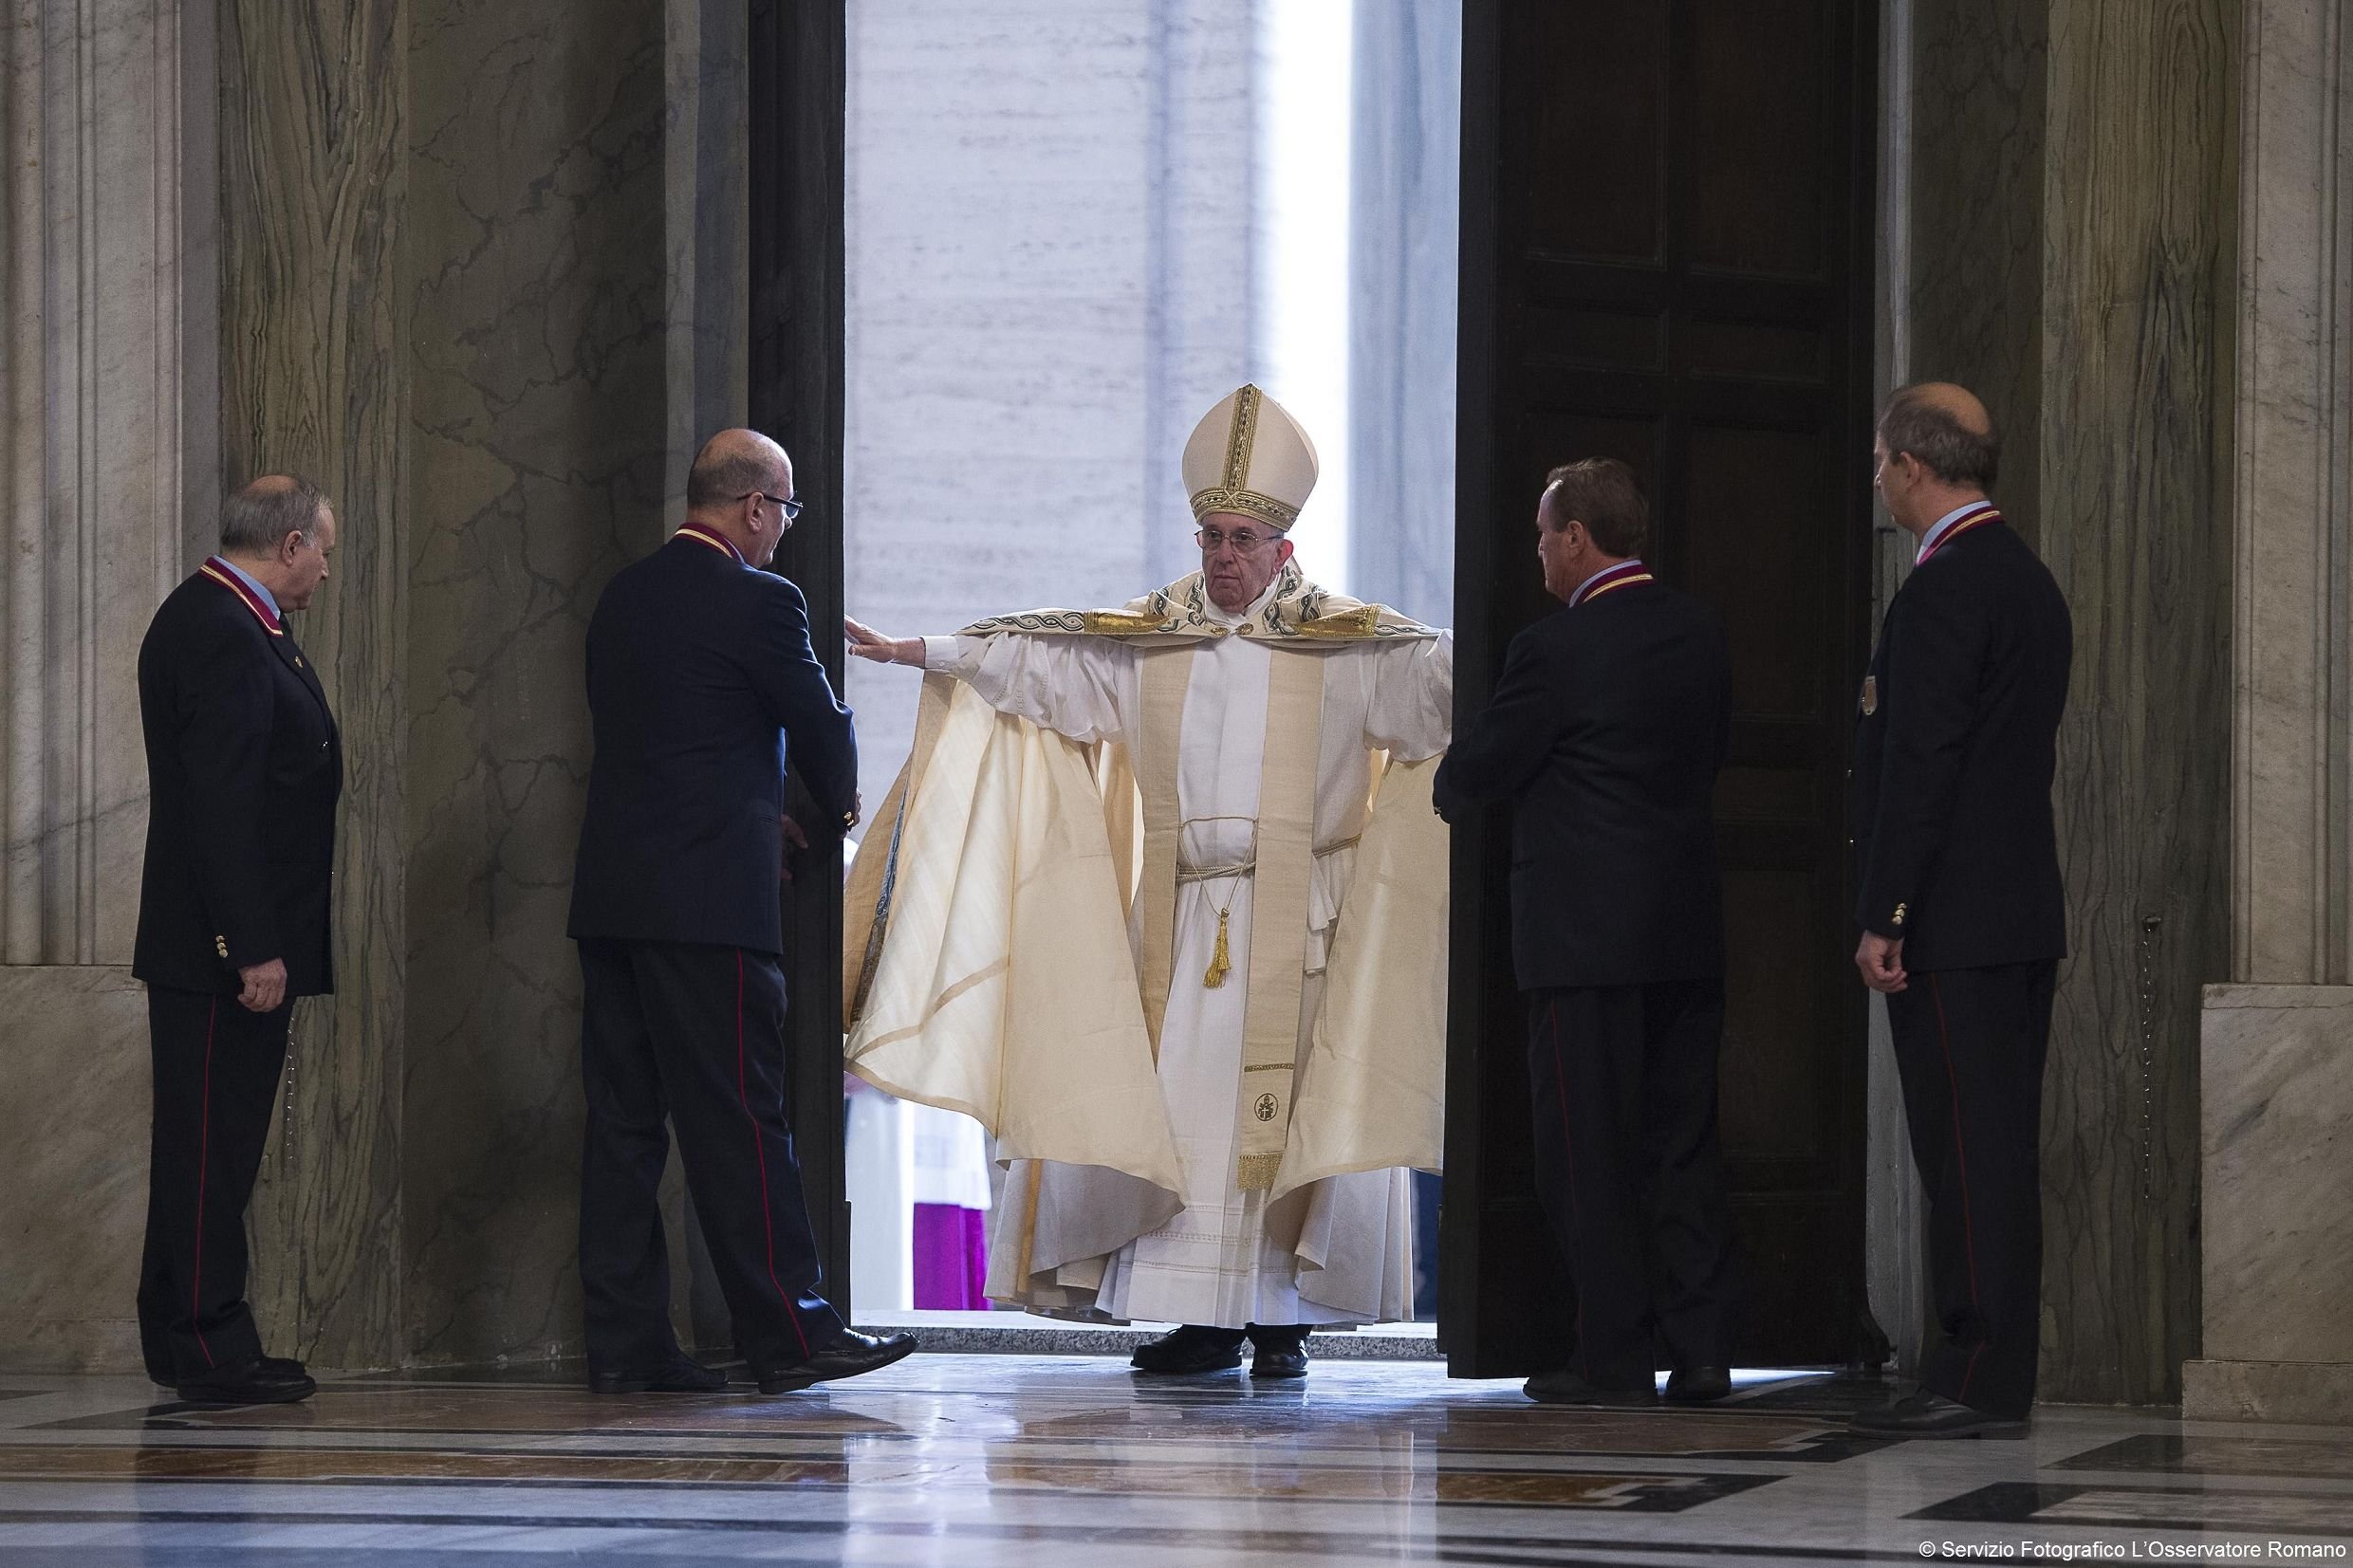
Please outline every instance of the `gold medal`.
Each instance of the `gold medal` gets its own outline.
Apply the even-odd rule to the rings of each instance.
[[[1875,676],[1866,675],[1862,684],[1861,697],[1861,711],[1865,716],[1870,716],[1876,713],[1878,706],[1878,693]]]

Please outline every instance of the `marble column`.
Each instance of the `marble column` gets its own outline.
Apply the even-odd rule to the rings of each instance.
[[[2067,596],[2077,630],[2073,686],[2061,737],[2057,798],[2072,958],[2063,972],[2045,1093],[2046,1398],[2159,1403],[2177,1397],[2178,1367],[2198,1337],[2198,987],[2224,971],[2231,555],[2221,519],[2229,464],[2230,304],[2234,236],[2234,0],[2084,0],[2053,7],[2049,23],[2039,451],[2040,550]]]
[[[410,527],[403,458],[407,323],[398,284],[404,218],[407,0],[220,0],[221,440],[231,485],[271,470],[297,470],[321,484],[336,508],[339,540],[329,581],[312,609],[289,621],[321,674],[343,733],[346,770],[338,830],[333,921],[336,994],[298,1005],[282,1112],[250,1222],[256,1240],[253,1299],[275,1348],[335,1367],[388,1366],[399,1357],[403,1017],[407,1005],[404,929],[406,673],[399,656]]]
[[[2243,25],[2235,427],[2238,459],[2233,500],[2233,587],[2229,911],[2232,984],[2207,987],[2202,1045],[2203,1349],[2182,1371],[2185,1415],[2325,1422],[2353,1421],[2353,157],[2348,157],[2353,6],[2339,0],[2246,0]]]
[[[183,29],[208,36],[209,17],[184,19],[178,0],[9,0],[0,13],[0,1019],[7,1020],[0,1060],[11,1088],[0,1098],[0,1317],[10,1323],[0,1364],[23,1370],[121,1370],[138,1365],[132,1308],[144,1203],[148,1079],[143,991],[128,975],[148,809],[136,687],[136,655],[153,608],[183,574],[182,494],[213,484],[209,452],[187,448],[188,369],[211,362],[186,351],[189,294],[209,288],[209,277],[182,266],[189,201],[200,212],[211,184],[184,191]]]
[[[424,1361],[559,1355],[578,1346],[579,974],[565,925],[591,743],[582,686],[584,626],[610,573],[661,542],[671,428],[665,301],[665,9],[627,0],[416,0],[407,57],[410,305],[408,654],[409,992],[404,1114],[409,1356]]]

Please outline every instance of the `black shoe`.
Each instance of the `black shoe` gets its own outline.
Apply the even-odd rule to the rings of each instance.
[[[1860,1435],[1936,1439],[2023,1435],[2028,1426],[2024,1419],[1999,1416],[1922,1390],[1890,1405],[1860,1412],[1850,1418],[1850,1430]]]
[[[722,1392],[728,1385],[727,1375],[681,1355],[659,1368],[634,1372],[592,1371],[589,1375],[590,1392],[602,1395],[651,1393],[703,1393]]]
[[[1729,1370],[1723,1367],[1699,1365],[1674,1369],[1664,1389],[1663,1398],[1669,1404],[1693,1405],[1714,1402],[1727,1397],[1732,1391]]]
[[[795,1392],[820,1382],[842,1379],[876,1371],[905,1357],[918,1347],[913,1336],[903,1333],[874,1337],[845,1328],[839,1338],[803,1362],[781,1367],[753,1370],[761,1393],[773,1394]]]
[[[1523,1393],[1532,1400],[1545,1403],[1603,1409],[1654,1409],[1658,1403],[1656,1389],[1651,1383],[1614,1389],[1596,1385],[1566,1368],[1532,1375],[1524,1385]]]
[[[306,1366],[301,1360],[289,1357],[277,1357],[265,1355],[259,1358],[258,1366],[269,1374],[294,1379],[307,1378],[309,1374]]]
[[[176,1386],[179,1399],[193,1403],[230,1405],[259,1405],[295,1402],[308,1397],[316,1392],[316,1383],[306,1374],[287,1375],[271,1370],[260,1360],[237,1366],[214,1369]]]
[[[1151,1375],[1186,1375],[1234,1369],[1241,1365],[1241,1347],[1246,1335],[1244,1330],[1191,1325],[1184,1325],[1139,1344],[1131,1355],[1131,1367]]]
[[[1310,1331],[1306,1326],[1267,1327],[1251,1325],[1246,1330],[1255,1350],[1250,1371],[1252,1379],[1278,1379],[1300,1378],[1306,1376],[1309,1360],[1305,1343]]]

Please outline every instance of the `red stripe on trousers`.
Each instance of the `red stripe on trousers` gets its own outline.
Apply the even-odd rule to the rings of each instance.
[[[1976,1363],[1985,1344],[1983,1313],[1979,1299],[1973,1240],[1973,1230],[1957,1085],[1937,975],[1931,971],[1929,978],[1939,1027],[1939,1038],[1947,1067],[1952,1098],[1952,1115],[1956,1160],[1961,1179],[1965,1241],[1972,1308],[1978,1314],[1981,1337],[1973,1351],[1961,1381],[1959,1398],[1964,1404]]]
[[[804,1360],[812,1354],[792,1300],[783,1289],[774,1272],[773,1228],[764,1149],[756,1120],[749,1102],[745,1060],[744,1023],[744,977],[741,949],[735,953],[737,975],[736,1022],[738,1055],[739,1100],[751,1129],[759,1173],[769,1279],[785,1306],[802,1348]]]
[[[1572,1213],[1571,1219],[1572,1240],[1582,1228],[1574,1171],[1573,1144],[1566,1098],[1566,1076],[1561,1055],[1557,1019],[1557,998],[1547,1005],[1556,1071],[1556,1093],[1563,1125],[1565,1167],[1566,1171]],[[1574,1281],[1575,1260],[1571,1257],[1572,1284],[1577,1300],[1576,1322],[1582,1375],[1590,1383],[1589,1351],[1584,1331],[1583,1315],[1584,1289]]]
[[[192,1323],[196,1340],[211,1368],[216,1365],[200,1327],[200,1290],[206,1178],[209,1162],[209,1091],[210,1070],[218,1004],[215,996],[209,1009],[200,1107],[200,1134],[199,1175],[192,1285]]]

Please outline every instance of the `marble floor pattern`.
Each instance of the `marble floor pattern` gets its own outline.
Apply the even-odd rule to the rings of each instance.
[[[1881,1396],[1875,1386],[1802,1375],[1759,1378],[1710,1411],[1585,1412],[1530,1405],[1510,1382],[1450,1382],[1431,1361],[1322,1361],[1306,1383],[1255,1385],[1239,1374],[1144,1383],[1104,1356],[934,1354],[835,1388],[787,1395],[596,1397],[545,1370],[336,1378],[304,1406],[222,1410],[183,1406],[138,1378],[0,1376],[0,1565],[336,1565],[362,1568],[553,1562],[1110,1565],[1392,1563],[1723,1565],[1985,1560],[2343,1560],[2353,1540],[2353,1429],[2186,1424],[2163,1412],[2045,1409],[2022,1441],[1866,1442],[1846,1435],[1842,1412]]]

